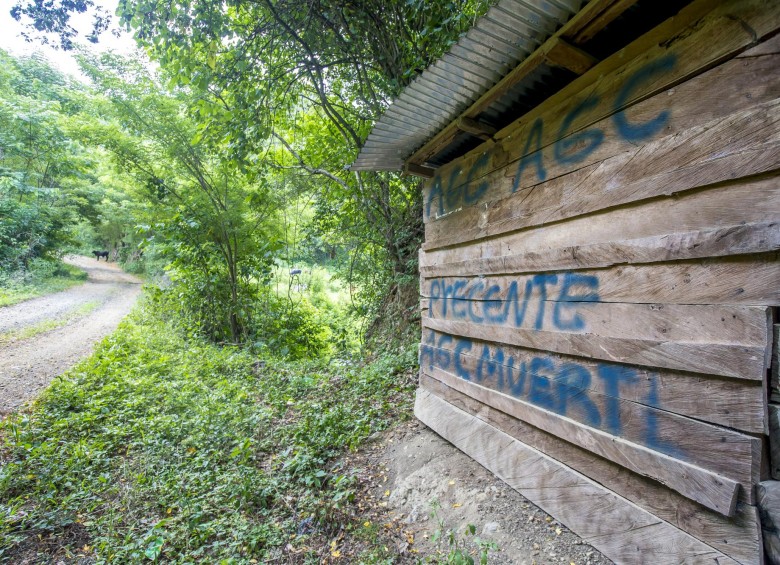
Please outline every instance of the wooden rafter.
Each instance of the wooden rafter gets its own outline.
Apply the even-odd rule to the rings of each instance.
[[[407,159],[407,163],[422,165],[452,142],[461,131],[474,133],[462,126],[475,120],[487,108],[542,64],[549,64],[566,68],[580,76],[599,61],[575,46],[580,37],[591,37],[629,7],[637,0],[595,0],[589,3],[568,22],[533,53],[468,108],[459,118],[448,125]],[[484,133],[476,135],[485,140]],[[566,41],[562,38],[576,38]]]

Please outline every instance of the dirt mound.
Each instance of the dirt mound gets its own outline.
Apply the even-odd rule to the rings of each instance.
[[[475,536],[498,547],[489,553],[489,564],[610,564],[609,560],[561,524],[417,420],[398,426],[377,438],[359,454],[357,464],[367,470],[364,479],[373,508],[381,509],[372,518],[381,521],[402,563],[413,563],[426,556],[445,556],[455,547],[446,534],[449,529],[456,533],[454,542],[476,556],[479,550],[474,541]],[[474,535],[465,534],[470,524],[474,526]]]

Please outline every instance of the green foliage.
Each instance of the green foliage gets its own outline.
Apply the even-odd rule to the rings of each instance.
[[[27,270],[0,273],[0,307],[11,305],[35,297],[61,291],[84,282],[87,277],[87,273],[77,268],[58,261],[39,259],[32,259]]]
[[[0,51],[0,183],[0,277],[7,279],[41,279],[36,275],[28,272],[33,262],[39,259],[54,260],[64,251],[78,244],[74,236],[79,222],[98,225],[103,221],[99,215],[106,207],[100,200],[106,200],[106,190],[98,176],[105,171],[98,150],[87,147],[73,136],[74,124],[84,120],[90,111],[89,105],[94,96],[85,86],[65,78],[39,56],[14,58]]]
[[[268,351],[292,359],[315,359],[335,351],[331,351],[332,332],[327,322],[327,312],[316,309],[305,297],[295,302],[279,296],[267,289],[261,300],[263,305],[257,310],[255,319],[252,325],[254,347],[260,351]]]
[[[445,530],[445,523],[438,513],[440,506],[439,500],[433,500],[432,505],[431,517],[437,522],[438,528],[432,536],[432,541],[436,543],[442,540],[446,541],[447,552],[443,560],[432,558],[426,559],[424,563],[445,563],[449,565],[475,565],[476,561],[472,555],[477,555],[479,565],[487,565],[490,551],[495,551],[499,548],[495,542],[482,539],[476,535],[476,526],[468,523],[463,533],[464,537],[460,537],[456,531],[451,528]]]
[[[346,361],[293,363],[268,360],[264,365],[235,347],[220,348],[196,338],[184,338],[153,302],[135,313],[85,361],[54,382],[29,413],[11,417],[0,426],[0,560],[14,558],[16,551],[50,535],[67,541],[67,532],[79,527],[88,533],[89,554],[100,563],[140,563],[152,558],[169,563],[266,561],[280,558],[288,542],[308,560],[316,560],[308,539],[331,536],[348,523],[354,478],[334,461],[346,449],[355,449],[367,436],[387,426],[399,404],[409,403],[413,382],[398,378],[415,365],[416,353],[413,348],[362,367]]]

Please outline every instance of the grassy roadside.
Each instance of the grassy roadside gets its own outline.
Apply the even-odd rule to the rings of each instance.
[[[0,307],[9,306],[36,297],[61,291],[85,282],[87,278],[87,273],[76,267],[60,262],[55,268],[44,272],[33,272],[23,279],[12,281],[0,278]]]
[[[73,321],[88,315],[101,305],[101,301],[93,300],[82,304],[64,315],[58,318],[47,320],[16,330],[4,333],[0,333],[0,347],[10,342],[20,340],[28,339],[42,333],[62,327]]]
[[[365,367],[345,361],[293,363],[269,360],[262,364],[239,349],[218,347],[186,338],[143,305],[100,345],[94,355],[54,382],[29,413],[11,417],[0,424],[0,560],[83,558],[112,563],[168,562],[249,563],[268,562],[315,563],[341,556],[337,540],[365,529],[354,509],[356,471],[340,463],[339,457],[374,433],[406,415],[414,382],[415,349],[388,354]],[[373,550],[349,562],[376,562],[382,557]]]

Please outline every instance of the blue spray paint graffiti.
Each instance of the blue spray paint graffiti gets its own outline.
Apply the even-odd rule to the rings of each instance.
[[[585,329],[585,321],[577,309],[583,303],[599,301],[598,289],[599,283],[597,276],[567,272],[559,274],[539,274],[512,281],[507,288],[505,298],[498,299],[501,289],[496,283],[488,286],[481,280],[474,281],[469,289],[469,279],[457,279],[450,283],[442,279],[432,279],[429,284],[429,317],[456,320],[465,320],[480,324],[510,325],[518,328],[529,322],[535,309],[532,328],[536,330],[544,329],[546,319],[545,314],[549,301],[553,299],[551,323],[558,330],[581,331]]]
[[[420,365],[430,370],[435,367],[452,373],[461,379],[478,384],[610,433],[620,437],[624,435],[624,425],[621,407],[621,392],[641,385],[639,371],[628,366],[604,362],[579,363],[541,352],[516,358],[500,345],[477,344],[468,338],[439,334],[429,330],[420,350]],[[630,439],[667,455],[678,457],[682,455],[681,449],[660,437],[657,413],[652,410],[642,410],[641,433]],[[657,374],[644,373],[643,379],[650,379],[643,405],[659,408]],[[599,388],[603,393],[594,392],[593,388]]]
[[[545,126],[551,126],[540,117],[534,121],[524,140],[522,155],[518,162],[511,191],[517,192],[524,174],[534,172],[538,183],[547,179],[545,159],[552,159],[560,165],[567,166],[582,162],[602,144],[607,134],[604,130],[592,127],[569,134],[574,129],[577,118],[588,111],[597,107],[602,101],[598,95],[590,94],[563,117],[554,143],[549,151],[543,145]],[[677,61],[675,55],[667,55],[642,67],[629,76],[618,91],[612,103],[613,113],[610,121],[618,138],[633,144],[645,141],[660,133],[670,118],[670,112],[665,110],[642,122],[630,122],[624,108],[639,87],[652,84],[652,81],[673,69]],[[485,179],[476,188],[472,188],[475,179],[483,174],[490,161],[491,153],[486,151],[466,172],[465,182],[459,180],[463,169],[457,166],[451,171],[446,184],[439,174],[434,178],[426,200],[425,211],[426,218],[431,217],[433,205],[437,204],[435,214],[440,216],[453,211],[461,206],[474,204],[487,192],[489,185]]]

